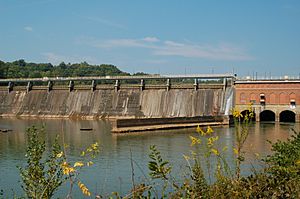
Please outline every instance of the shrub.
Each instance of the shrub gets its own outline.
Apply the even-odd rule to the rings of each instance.
[[[64,182],[63,171],[60,165],[61,165],[64,160],[64,157],[58,157],[61,151],[61,147],[58,143],[58,136],[55,140],[50,153],[45,159],[44,157],[46,148],[45,141],[40,139],[40,135],[44,130],[38,131],[34,126],[26,130],[27,136],[27,146],[26,155],[27,163],[25,168],[19,167],[20,173],[22,180],[22,187],[26,194],[27,198],[51,198],[55,192],[58,188]]]

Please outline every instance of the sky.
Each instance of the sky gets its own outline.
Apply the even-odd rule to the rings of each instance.
[[[24,59],[28,62],[49,62],[56,65],[63,61],[67,63],[81,62],[85,61],[91,64],[112,64],[118,66],[121,70],[132,73],[141,72],[165,74],[187,74],[236,73],[240,76],[254,75],[269,77],[288,75],[300,77],[300,0],[228,0],[224,1],[210,0],[118,0],[0,0],[0,60],[9,61]]]

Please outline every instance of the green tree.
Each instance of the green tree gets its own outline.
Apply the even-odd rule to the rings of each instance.
[[[63,62],[56,66],[54,66],[50,63],[31,63],[33,62],[27,63],[25,60],[21,59],[16,61],[10,62],[4,62],[0,60],[0,78],[25,78],[32,77],[36,78],[43,77],[56,77],[58,76],[63,77],[86,76],[107,76],[105,75],[113,76],[130,75],[130,74],[122,71],[115,66],[107,64],[95,65],[90,65],[88,62],[76,63],[71,64],[71,63],[66,64]]]
[[[63,174],[63,170],[61,165],[64,161],[64,157],[59,155],[61,151],[61,147],[58,143],[58,139],[56,138],[51,151],[47,158],[43,158],[45,154],[46,146],[44,141],[40,139],[40,136],[43,132],[43,130],[39,130],[35,127],[31,127],[26,131],[27,135],[27,148],[26,153],[27,163],[25,167],[19,167],[20,173],[22,180],[22,187],[26,194],[28,198],[51,198],[60,185],[64,182]]]
[[[6,68],[6,64],[2,61],[0,59],[0,79],[4,78],[5,76]]]

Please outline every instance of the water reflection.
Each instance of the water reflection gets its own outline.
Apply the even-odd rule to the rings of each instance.
[[[111,127],[109,122],[103,121],[74,120],[56,119],[49,120],[27,119],[0,119],[0,129],[11,129],[14,131],[7,133],[0,133],[0,189],[4,189],[7,193],[12,187],[16,192],[21,192],[20,187],[18,183],[19,179],[18,171],[15,165],[23,165],[25,162],[24,156],[25,152],[26,138],[25,131],[29,126],[34,125],[39,127],[44,126],[46,132],[44,136],[49,147],[53,142],[57,134],[61,137],[61,143],[69,144],[69,157],[74,160],[78,158],[81,150],[90,144],[99,141],[101,146],[101,151],[95,162],[94,166],[85,170],[82,179],[94,192],[105,193],[110,193],[114,191],[118,191],[124,194],[131,188],[131,176],[132,170],[130,160],[131,153],[134,161],[134,169],[137,182],[146,181],[149,145],[156,145],[161,152],[165,159],[170,160],[174,167],[174,173],[179,177],[185,176],[186,167],[186,163],[181,155],[185,154],[189,154],[191,149],[189,135],[196,135],[195,130],[191,129],[174,130],[124,134],[110,134]],[[299,124],[260,123],[262,124],[253,124],[250,128],[250,132],[244,148],[247,152],[246,156],[250,161],[255,162],[258,158],[253,154],[258,153],[262,155],[270,154],[270,145],[266,140],[273,142],[277,140],[285,140],[292,134],[291,127],[299,131]],[[234,145],[234,127],[215,127],[214,130],[220,136],[219,148],[221,149],[225,146],[229,147],[227,154],[228,160],[233,165],[233,155],[232,148]],[[243,164],[245,174],[252,168],[250,163]],[[92,128],[92,131],[80,131],[81,128]],[[65,196],[63,190],[58,193],[58,196]],[[201,147],[195,148],[200,153],[202,152]]]

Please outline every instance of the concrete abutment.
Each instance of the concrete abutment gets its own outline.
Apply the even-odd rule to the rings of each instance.
[[[290,107],[285,105],[267,105],[263,106],[259,105],[252,105],[252,108],[255,114],[255,121],[265,121],[284,122],[300,122],[300,108],[297,107],[293,108]],[[242,112],[248,110],[249,106],[250,105],[236,105],[236,108]],[[264,116],[263,120],[261,120],[262,118],[260,117]]]

